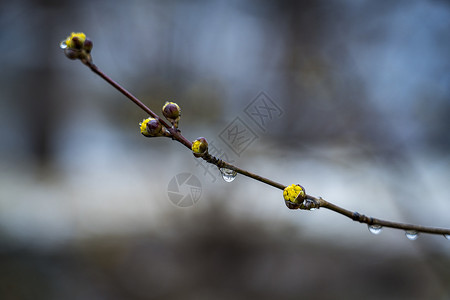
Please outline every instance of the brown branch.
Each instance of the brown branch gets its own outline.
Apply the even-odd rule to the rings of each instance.
[[[450,229],[441,228],[429,227],[418,225],[401,223],[397,222],[388,221],[371,217],[366,216],[358,213],[359,212],[352,212],[336,205],[332,203],[328,202],[321,198],[318,199],[314,197],[307,195],[307,198],[314,200],[318,202],[320,207],[323,207],[329,209],[347,217],[355,221],[369,225],[379,225],[379,226],[392,228],[401,229],[408,231],[413,231],[432,234],[437,234],[450,235]]]
[[[299,209],[308,210],[322,207],[328,209],[345,216],[355,221],[366,224],[369,226],[377,226],[394,228],[416,233],[443,234],[447,239],[450,234],[450,229],[430,227],[389,221],[368,217],[359,213],[350,211],[340,207],[321,198],[317,198],[306,194],[305,200],[309,205],[301,205]],[[191,150],[193,144],[183,136],[179,130],[169,125],[162,119],[138,99],[104,73],[94,64],[89,55],[88,59],[82,59],[80,60],[95,73],[101,77],[152,117],[156,119],[170,132],[172,139],[176,140]],[[256,174],[250,172],[216,158],[208,153],[201,157],[209,163],[216,165],[219,169],[224,168],[236,171],[238,173],[282,190],[286,189],[286,186]]]
[[[172,139],[176,140],[181,143],[188,148],[191,149],[192,143],[183,136],[181,135],[180,131],[167,124],[167,123],[144,104],[137,98],[116,82],[103,72],[94,64],[93,64],[91,60],[82,60],[83,63],[91,69],[91,70],[102,78],[124,95],[152,117],[158,120],[171,134]]]
[[[322,207],[334,211],[351,219],[371,226],[376,225],[409,231],[413,231],[432,234],[450,235],[450,229],[430,227],[396,222],[388,221],[366,216],[358,213],[347,210],[327,201],[322,198],[317,198],[310,195],[306,195],[306,199],[311,200],[314,204],[306,208],[299,207],[301,209],[308,210],[312,208],[318,208]],[[215,165],[219,168],[226,168],[234,170],[238,173],[275,187],[281,190],[285,190],[286,186],[258,175],[239,168],[214,157],[208,153],[202,157],[206,161]]]

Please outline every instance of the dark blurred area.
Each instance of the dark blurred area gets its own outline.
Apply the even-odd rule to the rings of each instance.
[[[170,227],[165,227],[163,232],[156,232],[126,236],[105,236],[93,238],[73,246],[49,252],[30,251],[23,249],[0,256],[2,266],[0,273],[2,299],[242,299],[411,299],[446,299],[448,295],[448,281],[450,277],[448,256],[434,254],[427,257],[417,257],[399,253],[391,256],[384,251],[375,251],[369,246],[361,247],[358,252],[328,244],[301,240],[302,235],[295,227],[277,226],[278,234],[272,234],[268,224],[237,219],[218,206],[207,210],[209,217],[202,215],[176,222]]]
[[[187,151],[169,140],[143,139],[137,125],[146,115],[79,62],[68,60],[58,46],[71,32],[83,31],[94,41],[93,58],[97,65],[158,113],[166,100],[175,101],[182,107],[181,129],[189,140],[203,135],[217,142],[240,166],[286,184],[299,181],[311,192],[352,210],[402,222],[449,227],[448,180],[450,173],[450,6],[447,1],[254,1],[74,1],[23,0],[0,3],[0,43],[1,47],[0,104],[0,299],[251,299],[450,299],[450,242],[439,236],[423,236],[411,243],[399,232],[386,230],[379,236],[372,236],[362,226],[328,212],[292,213],[284,207],[280,192],[239,176],[232,184],[210,180]],[[179,172],[189,172],[199,176],[204,191],[200,202],[187,210],[171,205],[167,199],[167,183]],[[237,115],[256,132],[257,140],[237,156],[217,136]],[[262,90],[282,109],[281,117],[260,129],[243,111]]]

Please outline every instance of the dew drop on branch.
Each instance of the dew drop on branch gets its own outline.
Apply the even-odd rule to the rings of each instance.
[[[65,40],[63,41],[61,41],[59,46],[60,46],[61,49],[66,49],[68,47]]]
[[[405,232],[406,237],[410,240],[416,240],[418,237],[418,233],[417,231],[409,230]]]
[[[448,240],[450,240],[450,234],[444,234],[444,237]]]
[[[227,182],[231,182],[236,178],[237,172],[233,170],[226,168],[220,168],[220,171],[223,179]]]
[[[368,225],[368,228],[371,233],[377,235],[382,231],[382,227],[381,225],[371,224],[373,225]]]

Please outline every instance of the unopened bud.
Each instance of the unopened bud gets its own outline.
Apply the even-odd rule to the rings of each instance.
[[[173,102],[166,102],[162,109],[162,112],[165,117],[170,121],[175,128],[179,127],[178,126],[178,123],[180,119],[181,115],[181,110],[179,106],[175,103]]]
[[[83,43],[84,43],[86,39],[86,35],[84,33],[80,32],[78,33],[72,32],[70,36],[65,40],[67,47],[76,49],[80,49],[83,47]]]
[[[197,139],[192,143],[192,150],[195,157],[201,157],[208,153],[208,144],[205,138],[203,137],[201,137]]]
[[[286,206],[291,209],[298,209],[306,198],[306,194],[305,190],[301,185],[297,184],[297,185],[293,184],[286,187],[283,192],[283,196],[285,201]]]
[[[93,44],[91,40],[87,39],[85,34],[81,32],[78,33],[72,32],[71,35],[64,40],[60,44],[60,48],[64,49],[65,55],[70,59],[81,59],[82,61],[89,62],[93,60],[90,54],[91,50],[92,50]]]
[[[85,42],[84,40],[83,49],[88,53],[90,53],[93,47],[93,43],[90,39],[86,38]]]
[[[78,50],[70,49],[72,48],[68,48],[64,49],[64,51],[65,54],[67,58],[68,56],[68,58],[73,60],[79,58],[80,56],[80,52]]]
[[[140,129],[142,134],[147,137],[155,137],[164,135],[163,127],[162,126],[158,119],[152,118],[147,118],[140,123]]]

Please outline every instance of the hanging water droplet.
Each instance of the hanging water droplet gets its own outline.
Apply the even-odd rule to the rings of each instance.
[[[444,234],[444,237],[448,240],[450,240],[450,234]]]
[[[68,47],[65,40],[61,41],[59,46],[60,46],[61,49],[66,49]]]
[[[371,233],[377,235],[382,231],[382,227],[381,225],[371,224],[373,225],[368,225],[368,228]]]
[[[405,232],[406,237],[410,240],[416,240],[418,237],[418,232],[416,231],[410,230]]]
[[[223,179],[227,182],[232,182],[235,178],[237,174],[237,172],[233,170],[226,168],[220,168],[220,171]]]

